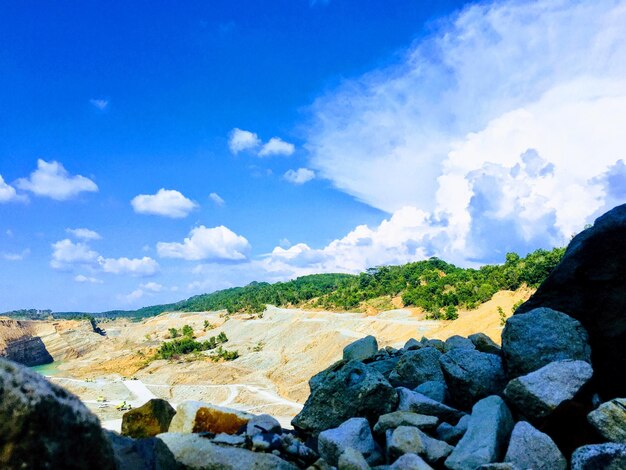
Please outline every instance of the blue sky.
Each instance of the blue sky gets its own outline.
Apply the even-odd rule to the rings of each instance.
[[[329,0],[225,1],[206,2],[53,2],[0,2],[0,307],[0,311],[19,308],[96,311],[161,303],[256,280],[281,280],[312,272],[356,272],[377,264],[406,262],[435,255],[466,266],[501,261],[505,252],[561,245],[602,211],[624,201],[626,89],[625,2],[442,2]]]

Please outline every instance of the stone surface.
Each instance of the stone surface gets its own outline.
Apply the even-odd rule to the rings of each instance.
[[[529,469],[521,469],[513,464],[508,462],[504,462],[500,463],[493,463],[481,465],[478,469],[483,470],[531,470]]]
[[[430,347],[425,347],[421,349],[407,352],[403,354],[396,366],[389,376],[389,380],[392,385],[397,387],[400,386],[412,389],[425,382],[430,381],[436,381],[443,382],[444,379],[439,362],[441,352],[434,348]]]
[[[580,322],[561,312],[546,308],[538,308],[523,314],[517,314],[509,318],[504,328],[502,336],[502,351],[506,370],[510,379],[522,376],[541,368],[551,362],[569,359],[590,362],[591,350],[589,346],[587,332]]]
[[[591,378],[593,374],[592,368],[587,362],[579,361],[564,360],[551,363],[538,370],[517,378],[509,382],[504,391],[505,396],[523,415],[530,419],[539,419],[548,416],[561,404],[572,399]]]
[[[199,434],[174,433],[170,432],[156,436],[165,443],[177,461],[191,469],[206,469],[237,470],[244,469],[267,470],[277,469],[282,470],[295,470],[297,467],[271,453],[255,452],[236,447],[222,446],[213,443],[208,439]]]
[[[168,447],[159,439],[154,438],[134,439],[120,435],[111,431],[105,431],[113,449],[117,466],[117,470],[183,470],[183,466],[177,462]]]
[[[445,346],[444,351],[448,352],[454,349],[475,349],[475,346],[471,340],[467,338],[458,335],[454,335],[445,340]]]
[[[426,434],[420,431],[425,450],[423,455],[422,455],[427,462],[433,465],[437,465],[453,451],[453,447],[446,442],[433,438]]]
[[[456,348],[441,356],[440,362],[453,404],[462,409],[468,410],[479,400],[488,396],[501,394],[506,384],[506,379],[501,358],[493,354],[485,353],[472,349]]]
[[[593,227],[582,232],[571,241],[561,262],[550,274],[531,298],[517,310],[515,317],[539,306],[545,306],[564,312],[580,321],[588,331],[593,352],[593,362],[600,393],[604,400],[619,397],[626,397],[626,317],[626,295],[626,249],[626,204],[613,209],[596,220]]]
[[[95,462],[101,469],[115,469],[115,459],[111,445],[100,425],[98,418],[88,410],[78,398],[60,387],[49,382],[42,376],[16,363],[0,358],[0,468],[67,468],[69,462],[76,469],[92,469]]]
[[[361,361],[368,359],[375,355],[378,350],[378,344],[376,338],[373,336],[369,335],[354,342],[346,346],[343,351],[343,360],[348,361],[354,360]]]
[[[606,444],[589,445],[578,448],[573,454],[571,460],[571,470],[622,470],[626,469],[626,444],[608,443]]]
[[[263,432],[279,434],[283,432],[280,424],[275,418],[271,416],[266,414],[261,415],[255,416],[249,420],[246,426],[246,432],[248,436],[252,436]]]
[[[419,349],[423,347],[422,343],[417,340],[413,338],[410,338],[405,344],[403,348],[403,349],[408,351],[409,350]]]
[[[444,422],[440,424],[437,428],[435,433],[437,438],[446,442],[452,445],[456,445],[463,436],[467,430],[468,423],[471,415],[464,415],[455,426],[449,424]]]
[[[420,342],[425,346],[433,347],[443,353],[445,352],[445,345],[444,341],[437,339],[428,339],[424,337],[425,338],[422,338]]]
[[[403,455],[396,460],[393,464],[389,466],[389,470],[432,470],[432,467],[425,462],[421,457],[413,453],[409,453]]]
[[[446,403],[449,399],[448,387],[445,382],[437,381],[428,381],[421,384],[414,389],[414,391],[422,394],[434,400],[442,403]]]
[[[351,418],[336,428],[323,431],[319,434],[318,443],[318,448],[320,456],[331,465],[337,465],[340,456],[347,448],[353,448],[361,453],[368,463],[375,463],[379,461],[381,457],[377,444],[374,440],[367,420],[363,418]]]
[[[352,448],[347,448],[340,456],[338,460],[338,470],[369,470],[370,467],[365,459],[362,454],[358,451]]]
[[[422,433],[417,428],[410,426],[401,426],[392,431],[390,438],[387,441],[387,451],[388,459],[393,461],[400,456],[408,453],[421,454],[425,454],[425,446],[422,439]]]
[[[499,355],[501,354],[501,349],[499,345],[493,341],[490,337],[483,333],[476,333],[467,337],[474,345],[477,350],[481,352]]]
[[[387,357],[389,358],[374,361],[367,364],[366,363],[366,367],[381,374],[388,381],[391,373],[397,365],[401,357]]]
[[[445,462],[446,467],[453,470],[473,470],[482,465],[501,461],[505,451],[508,440],[514,425],[512,416],[510,411],[502,399],[497,396],[490,396],[479,401],[473,408],[468,424],[468,430]]]
[[[548,435],[539,431],[526,421],[520,421],[514,426],[511,436],[508,448],[503,461],[512,463],[522,469],[545,470],[567,470],[567,461],[554,442]]]
[[[317,434],[323,430],[333,428],[338,426],[348,419],[354,417],[364,417],[374,424],[380,415],[388,413],[396,409],[397,401],[397,392],[381,374],[367,367],[359,361],[351,361],[339,369],[332,369],[326,372],[324,377],[312,391],[300,413],[292,420],[292,424],[297,430],[309,434]]]
[[[438,417],[419,414],[408,411],[397,411],[380,416],[373,429],[375,434],[384,434],[389,429],[394,429],[400,426],[411,426],[419,428],[423,430],[434,430],[439,422]]]
[[[592,411],[588,416],[588,420],[595,429],[605,438],[610,441],[621,443],[626,443],[626,398],[617,398],[599,406],[596,410]]]
[[[461,411],[455,409],[436,401],[422,394],[400,387],[398,390],[399,401],[398,406],[398,411],[411,411],[420,414],[435,416],[441,420],[451,424],[455,424],[466,414]]]
[[[233,434],[243,427],[247,425],[248,421],[254,417],[252,414],[237,410],[218,406],[203,402],[189,400],[182,402],[178,405],[176,414],[170,423],[169,432],[176,433],[192,433],[205,432]]]
[[[134,438],[142,438],[153,437],[160,433],[167,432],[173,417],[176,413],[175,409],[165,400],[156,398],[150,400],[140,407],[131,410],[125,413],[122,418],[121,435],[128,436]]]

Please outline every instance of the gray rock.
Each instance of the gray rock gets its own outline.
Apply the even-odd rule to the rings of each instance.
[[[421,343],[426,347],[432,347],[438,350],[443,353],[446,352],[446,347],[444,341],[437,339],[430,339],[422,338]]]
[[[343,360],[347,361],[347,362],[352,360],[363,361],[370,358],[376,354],[378,350],[378,344],[376,338],[373,336],[369,335],[354,342],[346,346],[343,351]]]
[[[573,454],[571,460],[571,470],[622,470],[626,469],[626,444],[606,443],[607,444],[588,445],[578,448]]]
[[[626,443],[626,398],[617,398],[601,405],[595,410],[588,414],[588,420],[603,437],[610,441],[621,443]]]
[[[506,462],[502,462],[504,463],[493,463],[481,465],[478,469],[483,470],[530,470],[528,469],[521,469],[512,463]]]
[[[501,394],[506,384],[506,379],[501,358],[493,354],[484,353],[474,349],[456,348],[440,357],[440,362],[449,390],[453,404],[463,409],[468,409],[479,400],[488,396]]]
[[[438,417],[419,414],[408,411],[395,411],[381,416],[373,428],[374,434],[385,434],[386,431],[390,429],[394,429],[400,426],[412,426],[424,430],[431,430],[435,429],[439,421]]]
[[[320,458],[307,468],[307,470],[337,470],[336,467],[332,466],[325,461],[324,459]]]
[[[456,445],[463,436],[467,430],[468,423],[471,415],[464,415],[455,426],[449,424],[444,422],[440,424],[437,428],[436,433],[437,438],[446,442],[452,445]]]
[[[168,433],[159,434],[157,438],[164,442],[179,463],[190,469],[204,469],[237,470],[247,468],[258,470],[270,470],[274,469],[287,470],[294,470],[298,468],[271,453],[255,452],[237,447],[223,446],[215,444],[198,433]]]
[[[423,347],[422,343],[413,338],[410,338],[405,344],[403,348],[403,349],[408,351],[409,350],[419,349]]]
[[[364,417],[374,423],[380,415],[388,413],[396,409],[397,399],[397,392],[381,374],[367,367],[363,363],[356,361],[351,361],[338,370],[330,370],[312,391],[302,410],[292,421],[293,427],[307,434],[317,434],[323,430],[336,427],[348,419],[354,417]]]
[[[446,403],[448,401],[449,397],[447,385],[443,382],[439,381],[428,381],[421,384],[414,389],[414,391],[422,394],[434,400],[442,403]]]
[[[426,347],[421,349],[413,351],[409,351],[402,355],[396,367],[389,376],[389,380],[392,385],[397,387],[401,386],[413,389],[424,382],[431,381],[435,381],[444,382],[444,377],[439,362],[441,352],[434,348],[430,347]]]
[[[587,362],[581,361],[564,360],[551,363],[527,375],[511,380],[504,390],[505,397],[525,416],[530,419],[540,419],[549,415],[562,403],[573,398],[576,394],[591,378],[593,374],[592,368]]]
[[[0,468],[67,468],[69,462],[76,469],[91,469],[95,462],[101,469],[114,469],[116,465],[112,447],[100,425],[98,418],[88,410],[77,397],[58,386],[49,382],[41,375],[13,362],[0,359]]]
[[[481,400],[473,407],[467,431],[445,462],[446,467],[453,470],[473,470],[482,465],[497,462],[502,459],[508,440],[514,425],[512,416],[510,411],[502,399],[497,396],[491,396]]]
[[[251,446],[252,450],[257,451],[269,452],[276,451],[280,450],[282,446],[282,441],[279,435],[271,433],[262,432],[252,436],[251,440]],[[215,439],[212,441],[215,442]]]
[[[425,446],[422,439],[423,434],[417,428],[409,426],[400,426],[393,431],[390,437],[387,441],[387,453],[389,460],[394,460],[400,456],[408,453],[421,454],[425,454]]]
[[[407,453],[398,458],[393,464],[389,466],[389,470],[432,470],[432,467],[425,462],[422,458],[417,455],[413,453]]]
[[[442,420],[454,425],[466,414],[461,411],[455,409],[431,399],[424,395],[402,387],[398,389],[399,404],[398,405],[398,411],[411,411],[420,414],[435,416]]]
[[[389,380],[390,375],[397,365],[401,357],[387,357],[389,358],[374,361],[367,364],[366,363],[366,367],[379,373],[387,380]]]
[[[507,452],[503,461],[512,463],[522,469],[545,470],[567,470],[567,461],[554,442],[548,435],[539,431],[526,421],[520,421],[514,426],[511,436]]]
[[[454,335],[445,340],[445,352],[448,352],[454,349],[475,349],[473,342],[469,339],[458,335]]]
[[[311,449],[294,436],[291,434],[282,434],[280,437],[282,441],[282,448],[285,453],[291,456],[302,460],[306,462],[310,462],[315,461],[318,457],[317,453]]]
[[[365,459],[362,454],[358,451],[352,448],[347,448],[340,456],[338,462],[338,470],[369,470],[370,467]]]
[[[424,458],[429,464],[436,465],[440,463],[444,459],[450,455],[454,448],[446,442],[435,439],[420,431],[424,448],[425,448],[423,456]]]
[[[280,423],[273,417],[266,414],[262,414],[254,417],[249,420],[246,426],[246,435],[251,436],[265,432],[269,433],[282,434],[282,429]]]
[[[221,433],[215,436],[212,440],[213,443],[234,446],[244,447],[246,443],[246,439],[245,435],[236,435]]]
[[[501,349],[499,345],[493,341],[490,337],[483,333],[476,333],[467,337],[474,345],[477,350],[481,352],[499,355],[501,354]]]
[[[537,308],[527,313],[514,315],[508,319],[502,334],[502,351],[506,370],[510,379],[530,373],[552,362],[569,359],[591,362],[591,350],[588,343],[588,336],[587,332],[580,322],[563,313],[547,308]]]
[[[322,458],[332,465],[337,465],[340,456],[347,448],[353,448],[361,453],[368,463],[374,464],[380,460],[381,456],[376,443],[374,440],[367,420],[363,418],[351,418],[336,428],[323,431],[319,434],[318,445],[319,453]]]
[[[134,439],[120,435],[111,431],[105,431],[113,449],[118,470],[183,470],[183,466],[177,462],[168,447],[159,439],[154,438]]]

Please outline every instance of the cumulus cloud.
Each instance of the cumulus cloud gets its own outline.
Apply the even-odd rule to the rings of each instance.
[[[158,215],[173,218],[184,218],[194,209],[199,206],[196,203],[186,197],[178,191],[161,188],[155,195],[148,195],[142,194],[135,197],[131,200],[131,204],[135,212],[143,214],[147,214]]]
[[[91,105],[98,109],[98,110],[103,111],[108,107],[109,101],[104,99],[90,99],[89,101]]]
[[[6,183],[0,174],[0,203],[2,203],[19,200],[20,196],[16,192],[15,188]]]
[[[286,172],[283,176],[285,180],[291,183],[299,185],[307,182],[315,178],[315,173],[311,170],[307,168],[300,168],[296,170],[291,169]]]
[[[235,128],[230,132],[229,139],[229,148],[232,154],[236,154],[242,151],[256,149],[261,145],[261,141],[256,133],[245,130]]]
[[[101,256],[96,259],[103,272],[117,274],[130,274],[134,276],[151,276],[158,272],[159,266],[155,260],[149,257],[138,258],[130,259],[126,257],[116,258],[105,258]]]
[[[16,184],[18,188],[29,191],[38,196],[47,197],[60,201],[70,199],[76,196],[82,192],[97,192],[99,187],[90,179],[80,175],[71,176],[61,163],[54,161],[49,162],[39,159],[37,162],[37,169],[31,174],[29,178],[22,178],[17,180]]]
[[[85,228],[78,228],[74,229],[68,228],[67,227],[66,232],[72,235],[76,238],[86,240],[98,240],[102,237],[96,232],[92,230]]]
[[[174,242],[160,242],[156,245],[159,256],[166,258],[179,258],[187,260],[241,261],[246,260],[250,247],[247,239],[242,236],[236,234],[226,227],[222,226],[209,228],[202,225],[192,229],[188,236],[182,243]]]
[[[80,283],[103,284],[103,281],[97,278],[83,275],[79,274],[74,277],[74,281]]]
[[[223,206],[225,203],[224,199],[214,192],[212,192],[211,194],[210,192],[209,198],[218,206]]]
[[[268,142],[264,144],[260,151],[259,150],[258,156],[265,157],[277,155],[284,156],[289,156],[293,154],[295,150],[295,146],[292,144],[285,141],[278,137],[272,137]]]
[[[90,248],[86,243],[76,242],[76,243],[69,239],[63,239],[52,244],[53,251],[50,264],[52,268],[61,270],[68,269],[74,266],[81,265],[92,265],[97,261],[98,253],[90,249]]]

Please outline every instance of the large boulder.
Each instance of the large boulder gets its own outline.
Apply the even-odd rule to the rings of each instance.
[[[378,346],[376,338],[371,335],[369,335],[354,342],[346,346],[343,350],[343,360],[348,361],[346,362],[353,360],[362,361],[370,358],[376,354],[378,350]]]
[[[153,438],[134,439],[120,435],[111,431],[106,431],[108,437],[113,449],[117,466],[117,470],[184,470],[183,466],[177,462],[168,447],[159,439],[152,437]]]
[[[401,426],[392,431],[387,441],[387,455],[389,460],[394,461],[397,457],[409,453],[419,454],[417,455],[425,454],[425,446],[422,439],[422,434],[417,428],[409,426]]]
[[[493,341],[489,336],[483,333],[476,333],[467,337],[474,345],[477,350],[482,352],[489,353],[497,355],[501,355],[501,350],[500,346]]]
[[[571,470],[622,470],[626,468],[626,444],[606,443],[607,444],[588,445],[578,448],[573,454],[571,460]]]
[[[519,412],[529,419],[534,420],[545,418],[553,412],[563,403],[574,398],[581,389],[591,378],[593,374],[592,368],[587,362],[566,360],[554,362],[524,376],[515,379],[509,382],[504,391],[505,396],[516,407]]]
[[[561,312],[546,308],[538,308],[521,315],[515,315],[508,320],[502,334],[502,350],[506,369],[510,379],[533,372],[551,362],[568,359],[591,362],[591,350],[589,346],[587,332],[580,322]]]
[[[488,396],[501,394],[506,384],[506,379],[501,358],[495,355],[478,351],[474,349],[456,348],[440,357],[440,363],[446,380],[453,404],[462,409],[468,410],[479,400]]]
[[[128,436],[134,438],[142,438],[153,437],[161,433],[167,432],[173,417],[176,413],[175,409],[165,400],[156,398],[150,400],[140,407],[131,410],[125,413],[122,418],[121,435]]]
[[[437,438],[446,442],[452,445],[456,445],[463,436],[467,430],[470,415],[466,415],[461,418],[455,426],[453,426],[443,421],[436,429],[436,434]]]
[[[513,419],[510,411],[502,399],[497,396],[491,396],[481,400],[473,407],[467,431],[445,462],[446,467],[452,470],[473,470],[482,465],[500,461],[504,455],[508,440],[514,425]]]
[[[601,405],[595,410],[588,414],[588,420],[595,429],[607,440],[615,442],[626,443],[626,398],[617,398]]]
[[[397,392],[380,373],[367,367],[359,361],[350,361],[341,368],[328,370],[324,376],[317,381],[301,412],[292,421],[292,425],[298,430],[306,434],[316,435],[325,430],[336,427],[352,417],[364,417],[374,424],[379,416],[395,410],[398,401]]]
[[[372,464],[377,462],[381,459],[381,455],[374,440],[367,420],[363,418],[351,418],[336,428],[325,430],[319,434],[318,443],[318,447],[320,456],[331,465],[337,465],[340,456],[349,448],[355,449],[361,453],[368,463]]]
[[[447,403],[449,400],[449,395],[448,388],[445,382],[433,381],[428,381],[421,384],[414,389],[414,391],[422,394],[436,401],[443,403]]]
[[[42,376],[21,365],[0,358],[0,468],[14,469],[31,468],[51,468],[90,469],[96,467],[103,469],[116,469],[115,457],[110,443],[100,425],[98,418],[88,410],[78,398],[60,387],[49,382]]]
[[[370,470],[370,467],[363,455],[358,451],[352,448],[347,448],[340,456],[338,460],[338,470]]]
[[[434,348],[430,347],[426,347],[421,349],[408,351],[401,357],[395,368],[390,374],[389,379],[391,384],[397,387],[401,386],[412,389],[425,382],[430,381],[435,381],[444,382],[444,377],[439,362],[441,352]]]
[[[468,338],[463,337],[459,335],[454,335],[445,340],[445,351],[443,352],[448,352],[454,349],[475,349],[474,343]]]
[[[451,424],[456,424],[465,414],[464,412],[457,410],[432,399],[422,394],[400,387],[398,390],[399,401],[398,406],[398,411],[411,411],[415,413],[433,416]]]
[[[511,436],[508,449],[503,461],[512,463],[522,469],[545,470],[567,470],[567,461],[554,442],[548,435],[539,431],[526,421],[520,421],[514,426]]]
[[[243,427],[247,425],[254,415],[238,410],[218,406],[203,402],[188,400],[180,403],[177,407],[177,411],[170,424],[169,428],[169,432],[176,433],[195,433],[204,432],[233,434],[239,431]]]
[[[400,426],[412,426],[424,430],[434,430],[439,422],[438,417],[419,414],[408,411],[396,411],[381,416],[373,428],[374,433],[378,435],[384,435],[387,430],[396,428]]]
[[[600,394],[606,400],[616,397],[626,397],[626,350],[626,288],[626,204],[613,209],[596,220],[594,226],[577,235],[570,243],[560,264],[556,267],[531,298],[519,308],[513,318],[541,306],[564,312],[580,321],[589,333],[591,346],[593,350],[593,363]]]

